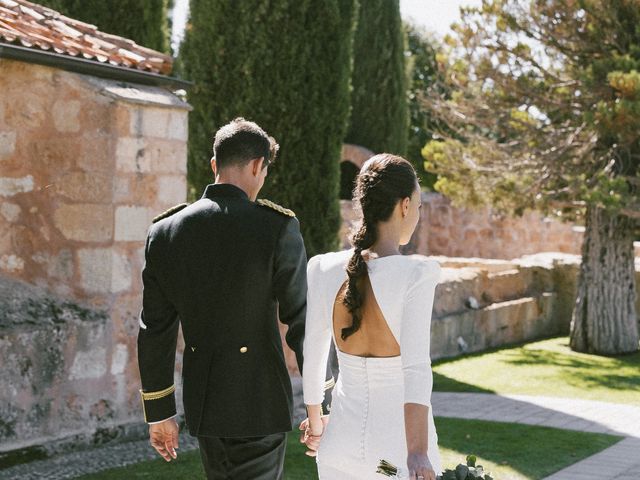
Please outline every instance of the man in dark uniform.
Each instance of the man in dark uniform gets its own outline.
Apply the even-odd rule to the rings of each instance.
[[[279,146],[257,124],[238,118],[216,132],[212,167],[217,183],[207,186],[202,198],[191,205],[180,205],[155,218],[147,237],[143,274],[144,293],[138,340],[138,357],[142,386],[141,394],[152,445],[168,461],[175,457],[178,444],[174,378],[176,343],[180,321],[185,342],[183,362],[183,399],[186,423],[190,433],[198,437],[203,465],[209,479],[274,480],[282,478],[286,433],[292,429],[292,392],[276,318],[288,326],[286,341],[295,354],[301,372],[306,304],[306,256],[298,221],[293,212],[266,200],[255,201]]]

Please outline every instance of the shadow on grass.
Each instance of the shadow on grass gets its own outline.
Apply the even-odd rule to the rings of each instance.
[[[602,391],[604,401],[620,401],[629,403],[628,397],[640,392],[640,353],[608,357],[574,352],[569,347],[566,336],[548,339],[473,353],[449,359],[444,359],[434,362],[434,390],[454,392],[477,392],[508,391],[508,384],[505,379],[511,378],[515,380],[525,378],[531,380],[530,385],[539,385],[539,395],[553,395],[563,392],[567,396],[573,396],[580,390],[585,392]],[[612,393],[612,397],[607,399],[607,389]],[[585,398],[597,399],[592,394]],[[563,386],[572,387],[565,392]]]
[[[543,349],[531,349],[523,348],[502,353],[506,357],[501,360],[508,365],[517,366],[559,367],[564,370],[562,377],[567,383],[584,388],[603,387],[615,390],[630,391],[637,390],[640,394],[640,377],[637,373],[640,369],[640,353],[615,357],[606,357],[584,354],[577,354],[569,350],[567,345],[567,352],[561,352]],[[612,372],[626,372],[621,375]]]
[[[621,437],[602,434],[579,432],[543,427],[510,423],[500,423],[478,420],[470,420],[438,417],[435,421],[441,448],[459,452],[460,456],[456,461],[463,464],[467,454],[474,454],[480,459],[479,463],[484,465],[488,470],[492,470],[491,466],[482,462],[490,462],[494,464],[493,470],[494,478],[501,478],[499,470],[501,466],[517,472],[527,479],[540,479],[604,449],[619,441]],[[442,468],[451,468],[456,465],[445,464]]]
[[[460,392],[483,393],[495,393],[495,391],[474,385],[462,382],[434,371],[433,374],[433,390],[443,392]]]

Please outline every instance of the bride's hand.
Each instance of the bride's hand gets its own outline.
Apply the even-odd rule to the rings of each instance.
[[[427,455],[419,453],[409,453],[407,461],[409,472],[409,479],[414,480],[436,480],[436,474],[432,465],[431,464]]]
[[[300,442],[305,444],[308,450],[304,453],[309,456],[315,457],[320,444],[321,438],[324,433],[327,424],[329,420],[329,415],[320,417],[320,421],[310,422],[308,418],[303,421],[298,428],[302,431],[300,439]]]

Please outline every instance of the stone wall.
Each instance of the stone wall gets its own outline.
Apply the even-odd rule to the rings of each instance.
[[[421,221],[408,247],[404,252],[448,256],[510,259],[533,253],[553,251],[578,254],[582,243],[584,228],[545,217],[536,212],[528,212],[521,217],[501,216],[490,208],[468,209],[453,206],[449,199],[438,193],[423,193],[422,202]],[[356,145],[344,144],[341,153],[342,161],[348,161],[360,168],[374,153],[367,149]],[[344,248],[349,248],[348,233],[357,216],[350,201],[341,201],[343,223],[340,236]]]
[[[540,252],[554,251],[563,253],[580,254],[584,228],[570,224],[547,218],[536,212],[526,212],[523,217],[507,217],[498,215],[489,208],[480,209],[476,211],[453,206],[449,199],[438,193],[423,193],[422,200],[421,219],[409,245],[404,249],[405,253],[415,253],[456,257],[473,257],[503,259],[509,259]],[[340,235],[343,248],[350,248],[348,234],[357,222],[358,216],[352,201],[341,201],[342,224]]]
[[[580,261],[579,255],[551,252],[524,256],[511,260],[433,256],[443,268],[441,281],[436,288],[432,320],[431,355],[433,359],[444,358],[510,344],[515,344],[556,335],[568,334],[575,297]],[[638,291],[636,309],[640,313],[640,260],[636,264],[636,287]],[[295,374],[295,356],[291,352],[287,356],[290,371]]]
[[[32,285],[106,315],[108,322],[87,324],[82,335],[93,336],[101,346],[89,354],[104,367],[86,367],[82,345],[65,347],[64,360],[69,368],[63,371],[70,381],[103,386],[103,399],[108,405],[112,425],[141,420],[136,350],[137,318],[141,303],[141,279],[144,241],[151,218],[169,207],[186,199],[186,152],[188,104],[161,88],[130,85],[22,62],[0,59],[0,274]],[[75,398],[73,406],[89,424],[93,402],[86,389]],[[24,384],[7,392],[3,383],[2,400],[13,404],[29,395]],[[26,445],[50,434],[33,429],[20,436],[20,445]],[[50,435],[61,437],[72,432],[63,425]],[[0,451],[16,445],[0,437]],[[56,395],[56,390],[45,390],[42,395]]]

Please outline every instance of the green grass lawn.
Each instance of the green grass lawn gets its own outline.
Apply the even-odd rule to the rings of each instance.
[[[436,418],[436,422],[444,468],[452,467],[465,461],[466,455],[473,453],[478,457],[478,463],[493,473],[495,480],[540,479],[549,474],[603,449],[617,442],[620,438],[608,435],[577,432],[543,427],[460,419]],[[198,451],[180,454],[177,461],[167,463],[161,459],[80,477],[84,480],[150,479],[161,480],[204,479]],[[304,448],[298,441],[298,433],[292,432],[288,439],[285,475],[285,480],[316,480],[315,460],[304,455]]]
[[[560,337],[466,356],[434,363],[434,390],[452,392],[477,392],[523,394],[577,398],[640,405],[640,353],[614,357],[607,357],[573,352],[568,346],[568,338]]]

